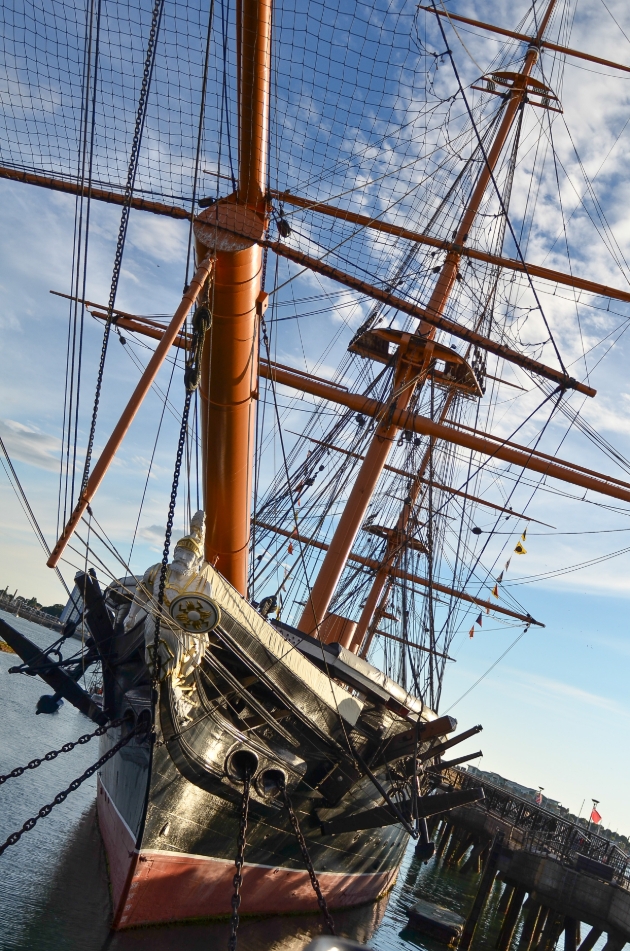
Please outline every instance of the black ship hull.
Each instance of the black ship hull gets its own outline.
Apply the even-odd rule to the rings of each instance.
[[[139,752],[128,746],[112,760],[99,776],[97,802],[99,822],[108,858],[114,910],[114,928],[120,928],[230,914],[240,810],[237,805],[197,787],[180,774],[165,748],[155,751],[149,780],[148,750],[144,750],[144,768],[138,768]],[[310,801],[292,797],[324,895],[332,908],[350,907],[375,900],[393,886],[408,837],[400,825],[324,840]],[[285,810],[269,817],[250,813],[243,877],[241,914],[249,915],[279,914],[318,911],[317,900]],[[141,834],[143,798],[141,792],[149,783],[146,821]],[[345,847],[339,840],[350,838]]]
[[[104,766],[98,778],[98,815],[109,862],[116,928],[230,914],[245,767],[251,770],[252,782],[240,913],[254,915],[318,911],[317,900],[280,790],[285,786],[297,816],[324,895],[332,908],[353,906],[375,900],[393,886],[409,836],[402,825],[394,823],[333,835],[323,833],[323,821],[364,812],[383,804],[383,796],[367,773],[359,771],[351,750],[362,750],[385,785],[391,785],[390,765],[374,761],[392,737],[410,729],[409,712],[402,701],[419,703],[396,686],[368,665],[356,659],[355,679],[363,677],[364,692],[339,683],[339,659],[334,678],[300,651],[282,631],[267,622],[214,572],[211,586],[221,611],[221,622],[212,633],[202,661],[178,688],[169,677],[159,687],[154,740],[151,733],[151,688],[142,627],[123,634],[119,623],[106,659],[111,676],[105,679],[105,705],[111,717],[126,717],[126,723],[102,737],[103,753],[135,725],[140,732]],[[106,619],[98,609],[99,591],[94,583],[88,616],[93,632]],[[426,708],[420,722],[429,722],[435,716]]]

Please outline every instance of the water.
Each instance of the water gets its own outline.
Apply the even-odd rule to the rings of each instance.
[[[95,816],[95,778],[83,785],[0,858],[0,951],[181,951],[204,951],[227,948],[228,926],[225,921],[145,928],[114,934],[108,931],[111,911],[106,862]],[[419,898],[435,901],[465,916],[476,890],[478,877],[446,870],[433,860],[424,866],[414,858],[412,843],[403,862],[396,886],[387,898],[366,907],[333,914],[339,933],[367,944],[375,951],[444,951],[444,946],[407,929],[406,909]],[[19,660],[13,655],[0,652],[0,774],[92,730],[91,724],[68,703],[54,716],[34,716],[36,700],[50,690],[38,679],[5,673]],[[21,825],[99,757],[95,740],[0,787],[0,842]],[[325,930],[318,915],[263,919],[242,919],[239,930],[238,951],[301,951],[311,938]],[[493,914],[501,892],[497,885],[487,905],[476,936],[474,951],[493,947],[499,930]],[[52,641],[54,633],[0,611],[0,615],[42,647]]]

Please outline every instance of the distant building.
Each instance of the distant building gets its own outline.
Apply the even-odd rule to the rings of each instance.
[[[467,772],[485,782],[490,783],[505,790],[515,796],[536,802],[536,798],[539,794],[539,790],[523,786],[496,773],[482,770],[474,766],[468,765]],[[578,818],[558,801],[549,798],[543,795],[540,806],[559,815],[563,818],[586,828],[588,824],[588,819],[582,817]],[[599,826],[596,833],[612,841],[622,850],[630,853],[630,838]]]

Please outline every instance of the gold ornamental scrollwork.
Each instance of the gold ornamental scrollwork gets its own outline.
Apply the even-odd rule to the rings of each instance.
[[[195,634],[206,633],[212,630],[220,623],[221,613],[219,605],[209,598],[191,594],[174,598],[170,606],[170,612],[171,616],[181,629],[188,633]]]

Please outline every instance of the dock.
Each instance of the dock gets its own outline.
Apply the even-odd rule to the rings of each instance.
[[[469,914],[459,946],[464,951],[471,946],[477,922],[492,891],[498,884],[502,891],[497,910],[502,922],[496,945],[497,951],[551,951],[564,934],[564,951],[590,951],[603,934],[607,936],[604,951],[620,951],[630,939],[630,857],[606,838],[531,802],[458,769],[450,769],[436,775],[436,786],[442,791],[483,785],[485,801],[455,808],[432,822],[431,833],[436,845],[436,854],[447,864],[465,874],[482,871],[474,908]],[[520,921],[522,928],[518,943],[514,940]]]

